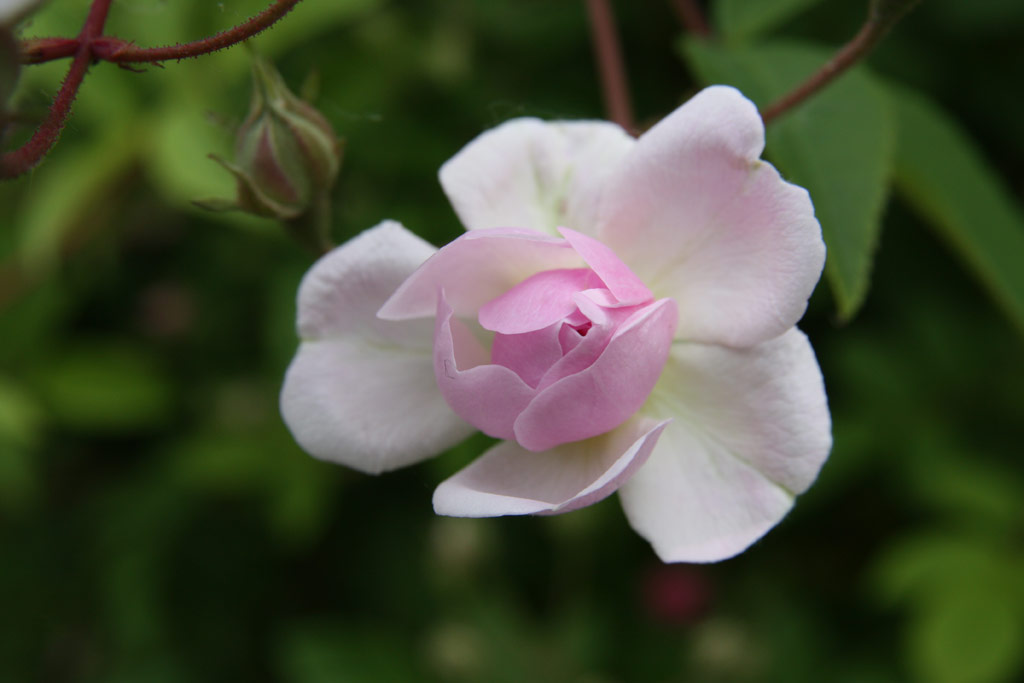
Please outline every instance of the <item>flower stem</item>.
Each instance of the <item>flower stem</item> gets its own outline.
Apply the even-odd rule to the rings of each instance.
[[[673,0],[672,5],[680,21],[687,31],[698,37],[705,38],[711,36],[711,31],[702,9],[696,0]]]
[[[94,52],[96,58],[113,63],[148,63],[196,57],[226,48],[252,37],[268,28],[292,10],[302,0],[275,0],[272,4],[261,12],[238,25],[209,37],[195,41],[169,46],[149,48],[140,48],[128,42],[112,38],[102,41],[96,45]]]
[[[91,46],[92,40],[101,35],[112,0],[93,0],[89,12],[78,37],[77,46],[71,66],[50,108],[46,118],[30,139],[21,147],[0,156],[0,179],[14,178],[37,165],[51,148],[59,137],[78,91],[92,59]]]
[[[875,47],[888,32],[919,0],[871,0],[868,17],[856,35],[816,72],[800,85],[762,110],[761,114],[763,121],[767,124],[822,89],[863,58]]]
[[[77,38],[39,38],[22,41],[20,48],[22,63],[37,64],[65,57],[73,57],[72,64],[43,122],[28,141],[19,148],[0,155],[0,179],[9,179],[19,176],[37,165],[53,146],[59,137],[79,88],[92,61],[99,60],[122,64],[153,62],[194,57],[229,47],[253,36],[269,27],[295,7],[302,0],[274,0],[269,7],[241,24],[201,40],[171,46],[152,48],[139,48],[127,41],[103,35],[103,30],[112,0],[92,0],[87,18]]]
[[[32,38],[21,41],[19,48],[21,64],[37,64],[72,56],[77,52],[79,45],[78,39],[74,38],[51,37],[47,38]]]
[[[625,68],[617,33],[614,16],[608,0],[587,0],[587,8],[590,21],[592,42],[599,71],[606,110],[610,119],[632,134],[636,132]]]

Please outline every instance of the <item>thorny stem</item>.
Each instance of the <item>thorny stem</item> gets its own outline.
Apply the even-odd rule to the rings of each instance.
[[[91,61],[91,44],[94,39],[102,34],[103,29],[112,0],[94,0],[78,37],[78,45],[70,68],[51,106],[46,118],[33,135],[22,147],[0,156],[0,179],[12,178],[34,167],[54,145],[63,127],[79,88]]]
[[[587,0],[587,8],[590,20],[592,42],[598,66],[606,108],[610,119],[632,134],[636,131],[632,110],[626,74],[613,14],[608,0]]]
[[[151,48],[142,48],[114,39],[96,46],[95,54],[98,59],[115,63],[133,63],[156,62],[196,57],[229,47],[253,36],[268,28],[296,6],[301,0],[277,0],[271,6],[239,25],[201,40],[170,46]]]
[[[705,38],[711,36],[711,31],[700,6],[696,0],[673,0],[672,5],[676,12],[680,21],[689,32],[698,37]]]
[[[762,110],[761,114],[763,121],[767,124],[822,89],[869,53],[898,21],[916,4],[919,0],[873,0],[870,5],[868,17],[858,33],[815,73],[800,85]]]
[[[79,45],[79,40],[75,38],[47,37],[49,38],[32,38],[21,41],[19,48],[21,64],[36,64],[71,56],[77,52]]]
[[[65,123],[78,90],[92,61],[99,60],[122,64],[154,62],[195,57],[229,47],[253,36],[269,27],[295,7],[302,0],[274,0],[268,8],[235,27],[201,40],[171,46],[152,48],[139,48],[126,41],[103,35],[103,29],[112,0],[93,0],[83,27],[77,38],[40,38],[23,41],[21,45],[21,62],[28,64],[36,64],[66,57],[73,57],[70,68],[43,122],[28,141],[19,148],[0,155],[0,179],[14,178],[36,166],[56,142]]]

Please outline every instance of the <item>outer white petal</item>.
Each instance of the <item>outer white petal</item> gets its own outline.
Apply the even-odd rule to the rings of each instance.
[[[510,441],[500,443],[440,485],[434,493],[434,509],[438,514],[466,517],[481,517],[526,514],[553,514],[571,511],[589,505],[610,495],[645,462],[667,422],[640,418],[634,418],[614,430],[598,437],[563,445],[544,452],[530,452]]]
[[[556,235],[555,227],[565,226],[593,236],[598,201],[608,175],[636,142],[618,125],[597,121],[565,122],[543,122],[536,119],[522,118],[509,121],[478,136],[441,168],[439,180],[466,229],[505,227],[527,228]]]
[[[298,295],[298,330],[303,342],[287,373],[281,395],[281,414],[298,443],[310,454],[373,474],[411,464],[436,454],[471,434],[473,429],[450,411],[435,383],[432,357],[433,321],[385,321],[377,319],[376,312],[397,286],[436,249],[394,222],[387,221],[359,235],[320,259],[305,276]]]
[[[621,503],[633,528],[652,543],[657,554],[666,562],[709,562],[725,559],[741,552],[781,520],[797,496],[813,482],[831,447],[831,425],[821,374],[808,340],[795,328],[777,338],[747,350],[692,344],[677,344],[643,414],[656,418],[673,417],[646,464],[620,490]]]
[[[755,106],[732,87],[716,86],[702,91],[643,135],[608,183],[602,202],[597,237],[611,247],[658,297],[674,297],[680,306],[679,339],[746,347],[781,334],[799,320],[824,266],[825,249],[807,191],[784,181],[772,166],[758,159],[764,145],[764,128]]]

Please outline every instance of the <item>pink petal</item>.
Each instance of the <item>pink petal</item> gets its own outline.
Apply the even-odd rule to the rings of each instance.
[[[644,303],[653,300],[653,295],[640,279],[616,256],[615,252],[597,240],[564,227],[558,230],[601,279],[607,288],[621,304],[628,305]]]
[[[562,356],[569,355],[587,337],[579,331],[568,322],[564,322],[559,326],[558,337],[559,343],[561,348]]]
[[[608,310],[601,309],[600,316],[591,316],[596,322],[583,334],[573,331],[580,340],[545,372],[537,386],[539,390],[545,389],[559,380],[583,371],[592,365],[605,350],[621,324],[626,323],[637,311],[641,307],[625,307]],[[559,334],[563,349],[571,343],[567,334]]]
[[[509,121],[478,136],[441,168],[439,180],[467,230],[517,226],[555,235],[557,226],[564,225],[587,233],[595,225],[595,214],[606,177],[636,141],[619,127],[608,122],[548,122],[522,118]]]
[[[491,362],[511,369],[530,386],[536,388],[541,379],[553,364],[559,361],[563,355],[563,346],[560,340],[561,323],[556,323],[542,329],[520,334],[507,335],[499,333],[495,335],[491,350]]]
[[[480,517],[525,514],[553,514],[571,511],[596,502],[610,495],[644,463],[668,421],[635,419],[606,434],[584,441],[566,444],[544,452],[530,452],[509,441],[497,445],[439,486],[434,493],[434,509],[439,514],[464,517]]]
[[[643,135],[608,183],[600,211],[598,238],[615,252],[658,296],[675,298],[682,312],[677,334],[680,339],[747,347],[783,333],[801,317],[823,267],[825,251],[820,229],[805,189],[786,183],[772,166],[758,159],[764,145],[763,125],[755,106],[732,88],[717,86],[702,91]]]
[[[625,421],[641,407],[655,384],[668,355],[676,323],[676,308],[672,300],[661,300],[637,312],[615,332],[607,347],[597,360],[583,371],[560,380],[540,392],[520,414],[514,425],[515,440],[527,450],[542,451],[558,445],[591,437],[609,431]]]
[[[358,236],[321,258],[304,277],[298,296],[298,328],[303,341],[287,372],[280,398],[282,417],[298,443],[312,455],[373,474],[408,465],[439,453],[468,436],[474,429],[453,413],[438,390],[433,373],[431,325],[426,321],[385,322],[376,318],[376,311],[397,285],[434,251],[430,245],[390,220]]]
[[[501,365],[489,364],[486,352],[462,322],[454,314],[446,299],[446,293],[442,291],[437,304],[434,344],[434,372],[437,385],[444,398],[455,413],[484,433],[497,438],[512,438],[515,419],[534,396],[535,391],[512,370]]]
[[[794,498],[811,485],[831,448],[831,426],[822,377],[809,342],[795,327],[779,337],[749,349],[731,349],[712,345],[676,344],[646,411],[653,419],[675,416],[646,465],[620,490],[622,505],[633,528],[650,541],[665,562],[714,562],[738,554],[778,523],[791,507]]]
[[[508,335],[520,334],[547,327],[561,320],[577,309],[573,296],[581,290],[600,285],[600,281],[595,273],[588,268],[551,270],[538,273],[528,278],[503,294],[482,306],[479,312],[479,322],[486,329]]]
[[[403,282],[377,313],[382,319],[395,320],[433,316],[436,311],[438,290],[443,287],[457,316],[474,318],[481,306],[503,294],[531,276],[543,271],[584,267],[582,259],[564,240],[527,230],[513,229],[473,230],[443,247]]]

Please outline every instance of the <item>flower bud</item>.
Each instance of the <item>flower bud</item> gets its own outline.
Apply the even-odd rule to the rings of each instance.
[[[289,90],[278,72],[268,61],[256,56],[253,63],[253,94],[249,113],[237,133],[234,164],[212,155],[210,156],[234,175],[238,183],[238,193],[235,202],[213,201],[197,202],[205,208],[218,209],[236,208],[250,213],[285,221],[294,221],[321,202],[335,182],[341,164],[341,145],[331,126],[317,110]]]

